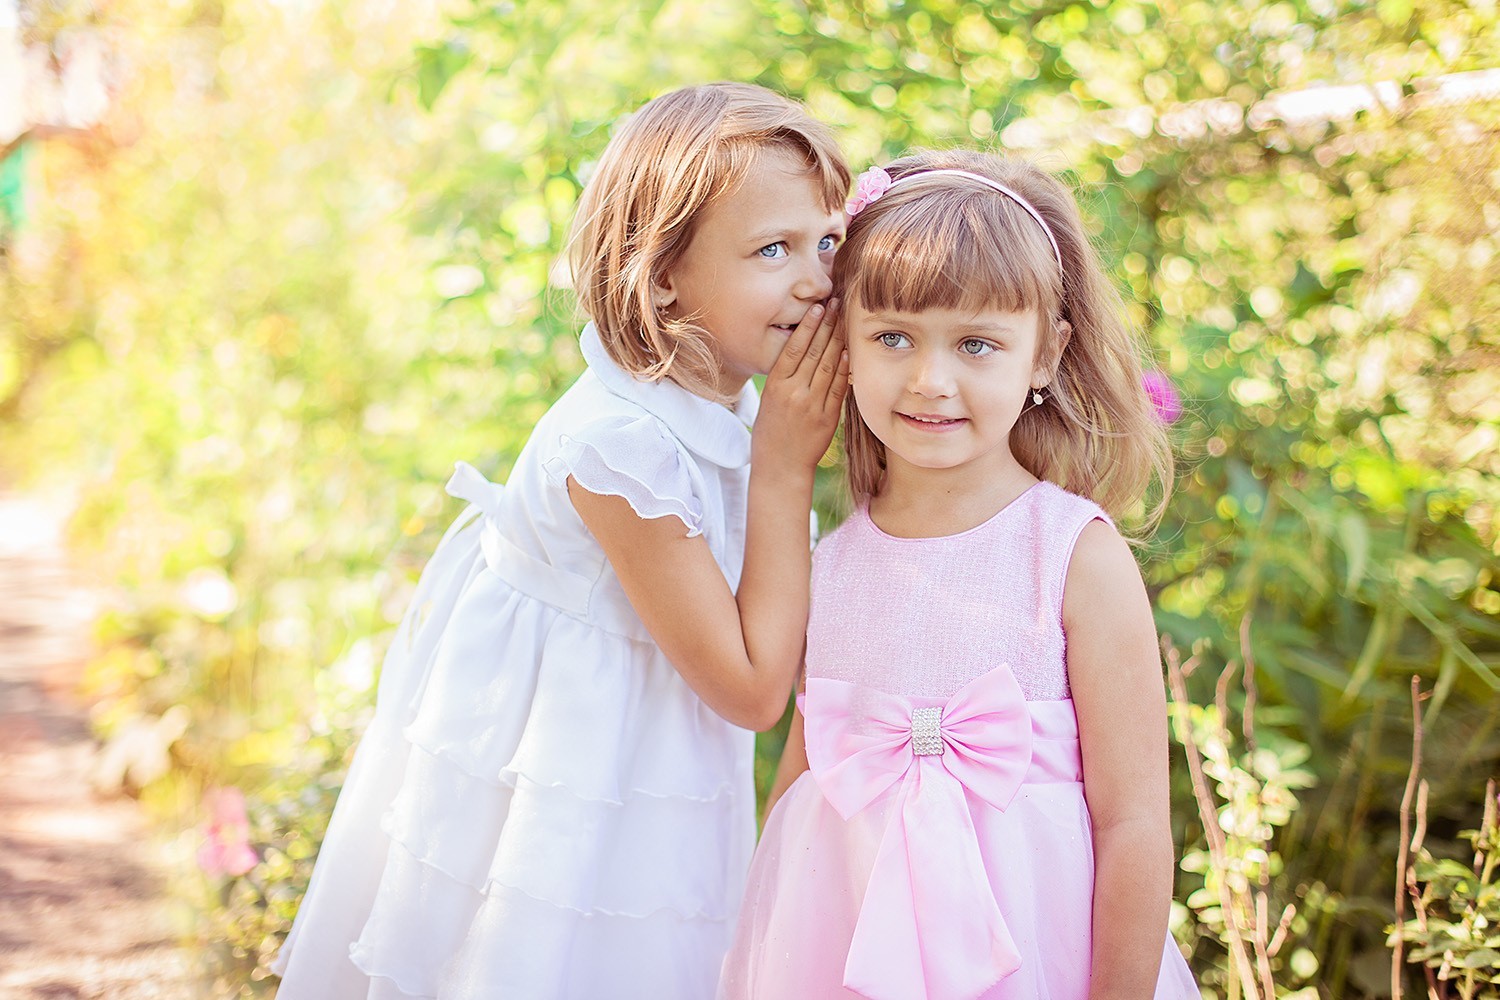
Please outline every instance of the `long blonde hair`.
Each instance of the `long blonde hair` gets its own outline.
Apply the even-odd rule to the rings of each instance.
[[[1025,406],[1009,436],[1013,456],[1032,474],[1094,501],[1113,516],[1155,524],[1170,492],[1173,463],[1165,429],[1142,383],[1144,342],[1126,323],[1122,301],[1086,234],[1073,196],[1061,182],[1028,161],[971,150],[919,151],[887,166],[892,178],[910,177],[854,217],[834,263],[834,294],[865,309],[916,312],[932,308],[1019,311],[1036,308],[1039,316],[1038,367],[1056,368],[1043,406]],[[885,448],[864,423],[852,392],[846,399],[844,438],[850,489],[856,498],[879,494],[885,474]],[[972,179],[940,174],[928,180],[913,175],[936,169],[958,169],[986,176],[1018,192],[1038,211],[1054,235],[1062,268],[1041,226],[1013,200]],[[1071,336],[1064,338],[1062,323],[1071,324]],[[1143,509],[1148,492],[1157,494]]]
[[[691,242],[696,221],[707,204],[734,191],[766,150],[787,150],[802,159],[819,186],[825,209],[831,212],[843,205],[851,173],[828,128],[815,120],[800,105],[763,88],[749,84],[717,83],[684,88],[658,97],[639,108],[613,136],[582,195],[569,241],[569,258],[579,306],[594,322],[605,348],[616,363],[636,377],[652,381],[668,378],[707,398],[721,399],[716,386],[719,367],[709,333],[690,320],[666,316],[652,301],[652,284],[679,262]]]

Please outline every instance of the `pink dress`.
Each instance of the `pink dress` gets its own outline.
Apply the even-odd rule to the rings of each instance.
[[[1081,529],[1104,513],[1091,502],[1041,481],[976,529],[936,539],[901,539],[882,533],[862,508],[820,544],[815,555],[803,709],[809,765],[770,814],[756,856],[718,994],[722,998],[867,998],[874,1000],[1085,1000],[1090,976],[1093,858],[1076,719],[1067,681],[1061,600],[1068,563]],[[1181,954],[1168,936],[1155,996],[1196,1000],[1200,995]]]

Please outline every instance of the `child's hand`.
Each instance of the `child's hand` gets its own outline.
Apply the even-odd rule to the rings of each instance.
[[[787,470],[811,472],[827,450],[837,426],[848,383],[848,359],[843,336],[837,324],[838,300],[830,300],[826,306],[816,305],[810,308],[787,342],[767,378],[752,438],[752,468],[761,469],[772,462]]]

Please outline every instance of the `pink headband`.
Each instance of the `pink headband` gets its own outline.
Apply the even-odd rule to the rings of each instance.
[[[946,168],[926,170],[906,174],[898,179],[892,179],[888,172],[879,166],[873,166],[858,177],[854,195],[846,204],[846,212],[851,216],[856,215],[866,207],[881,198],[888,190],[896,185],[915,178],[943,175],[963,177],[976,181],[1008,197],[1031,216],[1039,225],[1049,241],[1060,269],[1063,265],[1060,249],[1051,229],[1037,209],[1015,190],[988,177],[965,170]]]

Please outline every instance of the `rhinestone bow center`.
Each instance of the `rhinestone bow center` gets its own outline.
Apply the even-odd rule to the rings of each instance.
[[[919,756],[941,755],[944,751],[944,742],[940,732],[940,725],[942,710],[938,707],[920,707],[912,710],[911,718],[912,748],[913,754]]]

